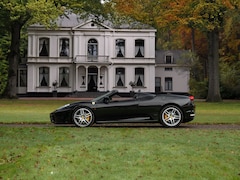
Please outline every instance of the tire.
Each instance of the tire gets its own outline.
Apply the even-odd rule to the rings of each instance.
[[[167,106],[166,106],[161,110],[159,119],[161,124],[166,127],[177,127],[182,123],[183,119],[183,115],[182,110],[178,107],[174,105],[169,105]]]
[[[94,115],[92,111],[89,108],[81,107],[79,108],[78,108],[74,111],[73,116],[73,122],[74,122],[76,126],[81,127],[87,127],[93,124],[94,122]]]

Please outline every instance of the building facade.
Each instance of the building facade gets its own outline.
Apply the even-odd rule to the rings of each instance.
[[[168,52],[159,52],[155,51],[155,36],[156,30],[150,27],[136,25],[135,27],[127,25],[121,25],[116,28],[110,23],[101,23],[93,20],[81,21],[75,14],[71,14],[68,18],[59,18],[57,22],[58,28],[53,30],[47,29],[39,25],[33,25],[28,30],[28,45],[27,70],[19,69],[19,83],[26,81],[25,86],[19,86],[19,94],[23,94],[50,93],[55,90],[60,93],[68,94],[74,92],[98,91],[103,92],[115,89],[120,92],[127,93],[131,91],[152,92],[188,92],[189,70],[182,70],[179,74],[181,67],[176,66],[174,59],[174,53]],[[168,59],[171,53],[172,61]]]
[[[190,60],[188,54],[189,56],[189,51],[179,50],[157,50],[156,53],[156,58],[155,79],[155,91],[158,92],[189,92],[189,83],[188,85],[190,78],[190,68],[189,64]]]

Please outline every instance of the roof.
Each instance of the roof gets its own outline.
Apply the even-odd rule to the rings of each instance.
[[[186,50],[157,50],[155,51],[156,55],[155,58],[156,58],[155,60],[156,64],[165,64],[165,57],[168,55],[173,57],[173,62],[174,64],[178,63],[182,62],[180,63],[189,62],[191,60],[190,55],[190,51]]]
[[[68,12],[63,15],[57,18],[56,21],[57,27],[62,28],[71,28],[76,29],[76,27],[82,26],[87,23],[92,22],[98,23],[100,25],[105,28],[110,29],[144,29],[153,30],[157,31],[154,28],[148,25],[144,24],[140,22],[135,21],[127,22],[122,22],[122,24],[117,24],[112,22],[108,20],[104,20],[104,19],[99,20],[95,17],[94,16],[90,16],[87,18],[81,18],[81,16],[76,14],[72,12]],[[33,24],[35,25],[31,25],[31,27],[43,27],[42,25],[38,24]]]

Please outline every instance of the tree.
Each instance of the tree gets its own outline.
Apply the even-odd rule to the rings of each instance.
[[[9,35],[6,30],[2,25],[0,22],[0,98],[6,86],[7,80],[7,72],[8,67],[7,60],[7,56],[9,44]]]
[[[0,49],[0,97],[3,92],[6,86],[7,78],[7,62],[1,48]]]
[[[135,0],[128,0],[127,2],[123,0],[112,0],[114,8],[122,14],[124,14],[141,21],[154,26],[162,36],[167,38],[160,43],[171,42],[171,45],[163,46],[161,47],[180,47],[178,38],[182,38],[180,33],[186,33],[187,29],[191,29],[191,33],[192,45],[191,49],[195,52],[195,32],[197,31],[206,36],[208,53],[207,57],[208,67],[208,90],[207,101],[216,102],[222,100],[220,92],[219,77],[219,49],[220,37],[227,24],[230,30],[239,20],[239,10],[240,2],[236,0],[181,0],[176,1],[166,0],[157,1],[155,0],[143,0],[139,1]]]
[[[11,35],[10,51],[8,55],[8,79],[6,88],[4,92],[4,95],[9,98],[16,98],[17,96],[16,88],[17,76],[17,70],[18,62],[20,58],[20,54],[19,49],[20,45],[21,31],[23,27],[27,27],[32,24],[37,23],[44,25],[47,28],[55,27],[55,21],[59,16],[64,14],[68,8],[76,12],[90,12],[93,14],[102,14],[102,10],[100,0],[20,0],[1,0],[0,5],[0,27],[6,29]]]
[[[167,12],[175,14],[174,16],[178,17],[179,23],[180,26],[184,25],[189,28],[193,30],[197,30],[201,32],[206,35],[207,39],[208,56],[207,60],[208,64],[208,90],[207,101],[213,102],[217,102],[222,100],[220,92],[219,60],[220,41],[223,33],[226,28],[226,24],[231,30],[239,21],[239,1],[231,0],[227,0],[223,1],[219,0],[182,0],[174,2],[178,5],[174,6],[170,6]],[[183,5],[180,11],[174,9],[181,4],[185,4]],[[195,46],[193,44],[192,49],[195,50]],[[194,40],[194,36],[192,39]],[[231,16],[228,15],[231,14]]]
[[[185,16],[182,16],[187,25],[198,29],[207,35],[208,41],[208,93],[206,101],[215,102],[221,101],[220,87],[219,80],[220,79],[219,72],[219,53],[220,35],[228,23],[231,28],[238,22],[236,20],[232,20],[229,24],[229,14],[231,11],[231,16],[239,16],[239,9],[240,5],[239,1],[231,0],[222,1],[220,0],[202,0],[196,1],[190,0],[184,11],[183,10]],[[233,14],[232,11],[236,11],[237,9],[238,13]]]
[[[10,32],[11,36],[10,51],[7,58],[8,60],[8,79],[6,88],[4,92],[4,95],[9,98],[16,98],[17,91],[16,93],[17,72],[18,62],[20,58],[20,53],[19,49],[20,45],[20,37],[21,31],[23,27],[33,23],[40,23],[48,27],[52,26],[51,25],[50,21],[56,19],[59,15],[63,13],[63,9],[61,8],[60,4],[55,1],[51,0],[48,1],[44,0],[25,0],[21,1],[15,0],[2,0],[0,3],[0,18],[1,26],[6,28],[8,32]]]

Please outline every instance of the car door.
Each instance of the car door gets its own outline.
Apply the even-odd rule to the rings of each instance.
[[[96,104],[96,108],[94,112],[97,120],[105,121],[118,120],[130,118],[135,116],[133,115],[137,112],[138,106],[138,101],[134,100],[125,100],[123,101],[111,101],[107,103],[104,103]]]

